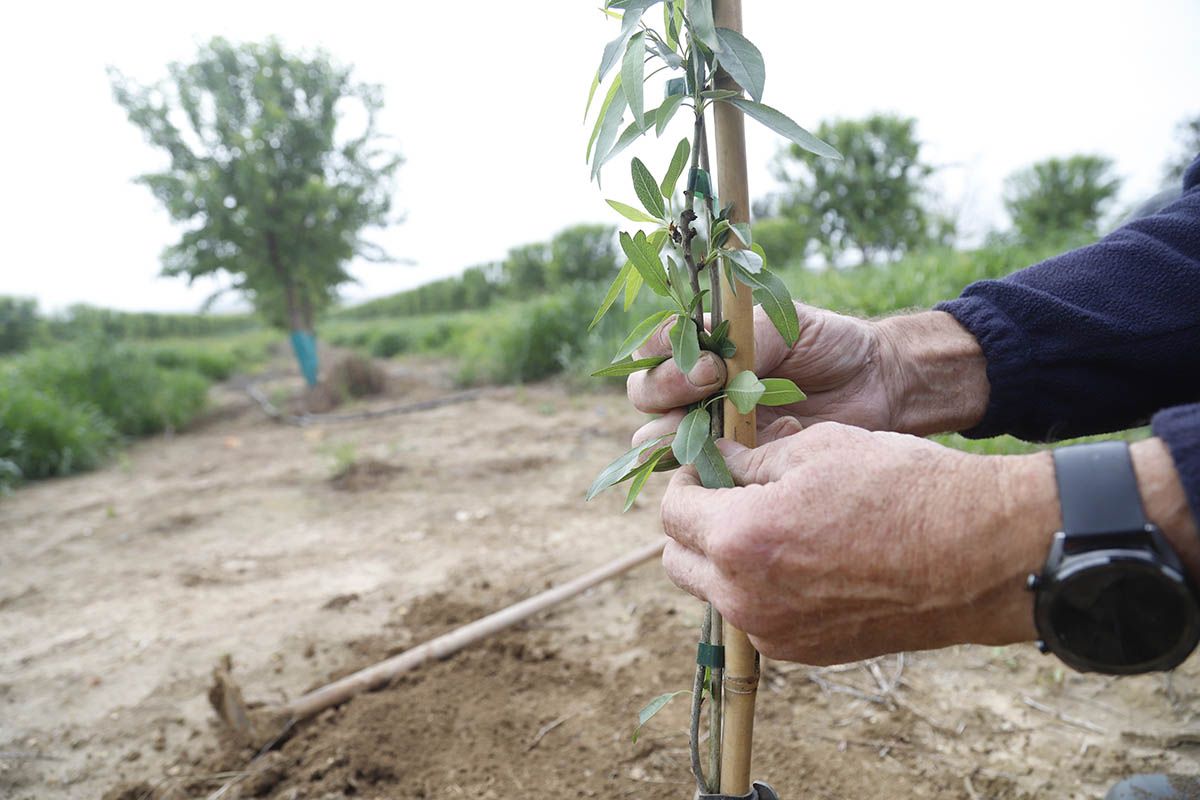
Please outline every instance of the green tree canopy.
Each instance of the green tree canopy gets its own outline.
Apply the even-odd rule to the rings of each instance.
[[[615,228],[608,225],[582,224],[569,227],[556,234],[550,242],[551,257],[547,266],[548,272],[546,281],[549,286],[557,286],[577,282],[610,280],[617,267],[617,237]]]
[[[921,144],[915,136],[916,119],[887,114],[875,114],[861,120],[839,120],[823,122],[816,131],[817,137],[835,147],[843,156],[842,161],[818,157],[794,144],[779,153],[772,164],[775,175],[786,187],[770,210],[800,226],[801,236],[818,245],[830,262],[841,260],[846,253],[857,252],[864,263],[879,258],[890,260],[934,238],[943,221],[938,220],[926,209],[924,183],[934,169],[920,159]]]
[[[521,245],[510,249],[503,262],[503,272],[506,292],[511,295],[522,297],[542,291],[546,288],[546,279],[550,257],[550,248],[545,242]]]
[[[387,255],[361,238],[364,228],[387,224],[393,175],[403,159],[381,147],[375,121],[382,104],[380,87],[353,81],[350,68],[335,64],[325,53],[288,54],[276,40],[238,45],[217,37],[201,48],[193,64],[171,63],[168,79],[147,87],[110,69],[115,98],[152,145],[165,151],[170,160],[165,170],[138,177],[163,203],[174,220],[187,226],[179,242],[164,251],[164,275],[196,277],[226,274],[272,325],[312,334],[316,315],[333,301],[338,287],[352,280],[345,266],[354,255],[383,261]]]
[[[1097,234],[1100,218],[1119,190],[1122,181],[1113,173],[1113,162],[1109,158],[1096,155],[1075,155],[1068,158],[1052,158],[1038,162],[1011,175],[1007,181],[1005,204],[1018,237],[1028,243],[1049,241],[1073,234],[1085,233],[1093,236]]]
[[[0,354],[21,352],[29,347],[35,340],[40,325],[36,300],[28,298],[0,296]]]

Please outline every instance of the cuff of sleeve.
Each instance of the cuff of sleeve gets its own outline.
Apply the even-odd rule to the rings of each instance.
[[[1153,416],[1151,425],[1153,433],[1167,444],[1194,517],[1200,521],[1200,404],[1171,407]]]
[[[976,439],[995,436],[1014,430],[1022,406],[1027,405],[1034,389],[1036,371],[1033,363],[1030,345],[1021,329],[1000,308],[983,297],[971,294],[969,286],[961,297],[938,304],[935,309],[949,313],[977,339],[986,358],[986,371],[990,386],[988,407],[982,420],[974,427],[961,433],[964,437]]]

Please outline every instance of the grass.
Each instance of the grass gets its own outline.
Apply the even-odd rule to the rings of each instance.
[[[210,383],[266,359],[268,339],[261,334],[250,334],[219,341],[163,340],[142,344],[104,342],[68,345],[36,350],[0,361],[0,492],[23,481],[78,473],[98,466],[127,439],[184,427],[204,409]]]

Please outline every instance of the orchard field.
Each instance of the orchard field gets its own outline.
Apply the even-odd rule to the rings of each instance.
[[[111,437],[84,475],[25,481],[0,501],[0,793],[16,798],[355,797],[508,796],[528,790],[576,797],[689,795],[684,710],[671,706],[631,741],[638,710],[650,697],[688,685],[699,607],[649,563],[504,634],[305,722],[261,757],[231,741],[205,699],[213,668],[228,654],[248,702],[274,704],[579,574],[657,537],[659,481],[623,516],[615,494],[584,505],[582,491],[640,423],[618,386],[591,387],[582,377],[612,347],[611,332],[579,336],[600,287],[582,287],[476,310],[412,316],[334,314],[322,331],[326,365],[363,353],[386,379],[381,393],[355,400],[342,391],[340,414],[393,409],[440,398],[461,400],[408,413],[299,426],[274,423],[244,387],[286,411],[304,388],[271,333],[239,331],[173,342],[134,337],[107,344],[60,342],[5,360],[6,414],[38,376],[38,393],[65,403],[90,391],[102,366],[118,365],[113,392],[145,373],[145,386],[191,385],[186,415],[160,399],[139,429],[119,415],[156,393],[130,392],[107,405],[78,403]],[[1135,770],[1190,770],[1200,739],[1193,713],[1200,675],[1191,663],[1174,675],[1118,680],[1073,674],[1024,646],[999,649],[964,647],[824,669],[767,663],[757,725],[755,774],[773,782],[784,797],[1096,797],[1114,779]],[[972,279],[1006,271],[1027,254],[997,251],[917,255],[888,269],[788,274],[798,298],[863,314],[927,305]],[[995,440],[971,445],[1000,453],[1026,445]]]

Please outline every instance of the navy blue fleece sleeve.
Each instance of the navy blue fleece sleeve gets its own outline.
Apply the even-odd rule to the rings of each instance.
[[[959,298],[939,305],[972,332],[984,350],[990,387],[989,406],[981,423],[964,434],[977,438],[1006,432],[1030,440],[1051,440],[1130,427],[1153,416],[1152,431],[1168,445],[1194,515],[1200,518],[1200,316],[1200,161],[1198,157],[1185,173],[1183,197],[1156,214],[1128,224],[1093,245],[1048,260],[1000,280],[972,283]]]
[[[991,390],[988,410],[978,426],[964,434],[978,438],[1007,432],[1025,439],[1044,441],[1117,430],[1146,422],[1157,410],[1200,400],[1200,157],[1186,172],[1183,196],[1157,213],[1123,226],[1095,244],[1049,259],[1000,280],[979,281],[967,287],[959,298],[939,305],[973,333],[983,348]],[[1200,437],[1200,417],[1192,415],[1191,436]]]

